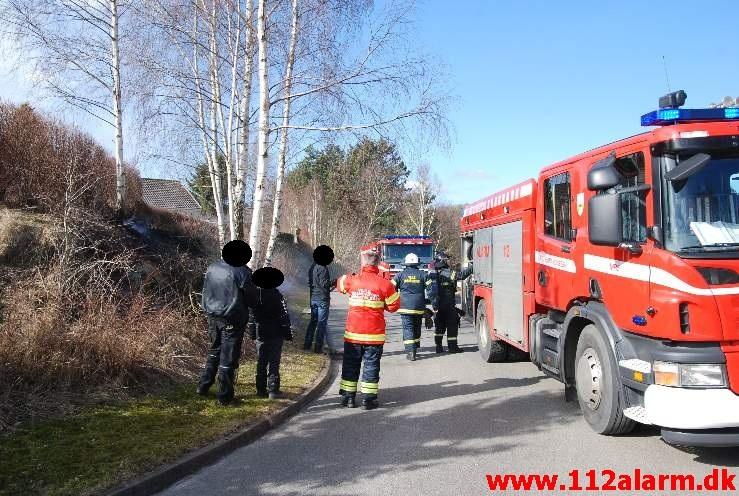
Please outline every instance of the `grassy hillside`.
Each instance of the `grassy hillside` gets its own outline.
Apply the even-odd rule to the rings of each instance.
[[[245,339],[235,406],[218,408],[214,398],[196,398],[193,391],[207,351],[205,318],[199,307],[203,276],[209,262],[221,255],[213,225],[187,217],[149,208],[141,201],[139,179],[134,170],[127,170],[128,193],[124,220],[113,214],[114,163],[104,150],[87,136],[52,119],[45,118],[26,105],[18,107],[0,104],[0,460],[0,494],[84,494],[97,491],[166,462],[240,427],[298,395],[318,375],[326,357],[302,352],[296,343],[286,346],[283,357],[286,400],[271,403],[255,397],[253,387],[254,345]],[[296,328],[304,326],[301,313],[308,297],[303,278],[312,257],[310,248],[279,240],[276,261],[288,276],[285,287]]]

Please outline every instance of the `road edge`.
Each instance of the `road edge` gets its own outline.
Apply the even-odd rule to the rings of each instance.
[[[103,493],[106,496],[148,496],[165,489],[187,476],[192,474],[205,467],[214,463],[226,455],[241,447],[248,445],[258,439],[270,430],[280,425],[297,413],[306,405],[318,397],[330,383],[332,377],[333,361],[331,355],[326,355],[324,365],[318,376],[305,392],[295,401],[280,410],[264,417],[260,420],[246,428],[188,454],[176,461],[159,468],[132,481],[127,482]]]

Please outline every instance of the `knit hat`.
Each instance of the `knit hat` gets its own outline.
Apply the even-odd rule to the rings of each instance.
[[[361,262],[361,266],[377,266],[379,263],[379,255],[377,251],[373,249],[368,250],[360,252]]]

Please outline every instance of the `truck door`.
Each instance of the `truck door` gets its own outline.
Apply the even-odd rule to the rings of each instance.
[[[536,287],[537,302],[550,308],[565,310],[572,297],[573,282],[577,269],[574,257],[574,234],[572,222],[572,191],[578,191],[578,185],[573,183],[574,176],[570,170],[561,170],[540,178],[537,211],[542,214],[537,215],[537,239],[535,255]]]
[[[577,294],[594,296],[603,301],[614,320],[619,327],[641,333],[647,333],[655,320],[647,317],[650,304],[649,283],[651,268],[653,244],[647,237],[647,205],[652,201],[651,190],[621,194],[622,227],[624,240],[641,246],[640,253],[631,253],[628,249],[590,245],[583,238],[582,254],[584,277],[580,278]],[[645,157],[650,152],[632,149],[616,150],[617,159],[614,165],[623,177],[620,188],[627,188],[649,183],[649,174],[645,167]],[[587,219],[583,219],[583,225],[587,226]],[[593,295],[593,289],[597,294]]]
[[[462,281],[461,302],[461,307],[465,312],[465,319],[472,322],[473,318],[473,292],[474,276]],[[461,267],[467,267],[472,262],[474,257],[473,248],[473,236],[465,236],[460,239],[461,245]]]

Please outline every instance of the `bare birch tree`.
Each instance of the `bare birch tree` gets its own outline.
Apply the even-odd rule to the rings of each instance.
[[[118,215],[124,214],[126,191],[123,156],[123,120],[120,41],[121,0],[1,0],[0,5],[0,19],[4,24],[3,33],[13,38],[20,50],[33,62],[34,70],[44,90],[61,99],[67,104],[82,111],[111,126],[114,131],[114,152],[116,163],[116,196],[115,207]]]
[[[436,208],[435,203],[439,190],[439,184],[432,174],[428,164],[422,164],[416,170],[412,179],[406,183],[407,191],[406,196],[406,200],[403,204],[404,218],[407,219],[406,226],[406,230],[414,234],[423,235],[430,235],[436,220]]]
[[[250,245],[253,251],[253,256],[250,262],[250,267],[258,264],[260,253],[259,249],[261,242],[261,219],[264,195],[264,187],[267,165],[270,124],[269,119],[270,103],[269,90],[267,25],[267,0],[258,0],[257,28],[259,93],[258,149],[255,189],[252,210],[252,217],[249,240]]]
[[[290,120],[290,111],[292,80],[292,75],[294,64],[298,33],[298,0],[291,0],[291,31],[290,40],[283,83],[284,87],[282,126],[280,133],[280,142],[278,154],[277,174],[273,206],[273,212],[270,232],[265,257],[265,265],[270,265],[277,237],[279,233],[282,203],[282,190],[285,171],[288,140],[288,127]]]
[[[156,124],[159,131],[169,124],[174,130],[174,138],[183,142],[179,155],[166,158],[172,161],[188,161],[207,164],[214,198],[227,197],[226,205],[216,205],[216,220],[221,243],[244,236],[244,202],[250,165],[251,87],[254,47],[253,7],[251,0],[191,0],[184,3],[178,0],[144,0],[144,4],[138,11],[143,31],[162,35],[149,37],[148,44],[137,58],[142,75],[148,84],[139,85],[150,89],[139,96],[148,103],[140,106],[143,110],[142,121]],[[196,140],[200,145],[200,151],[191,146]]]

